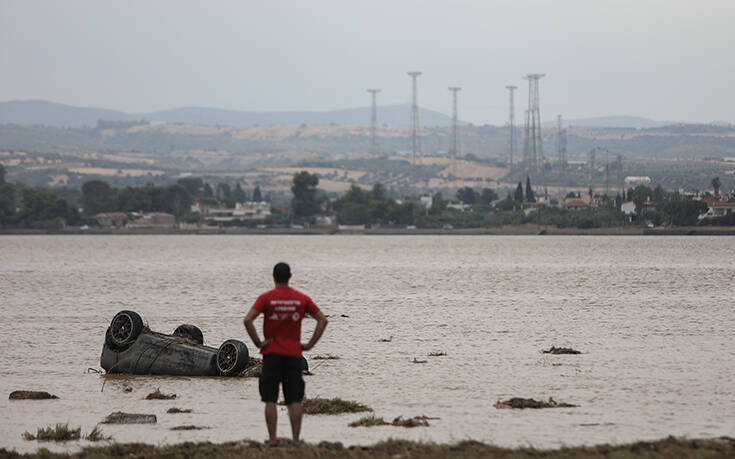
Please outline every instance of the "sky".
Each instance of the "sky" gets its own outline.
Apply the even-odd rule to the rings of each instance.
[[[552,120],[560,113],[566,119],[619,115],[639,116],[661,121],[696,122],[735,121],[735,60],[733,56],[735,4],[734,0],[444,0],[286,0],[250,1],[130,0],[114,2],[80,1],[0,0],[0,101],[41,99],[73,105],[114,109],[134,113],[195,106],[251,111],[318,111],[369,106],[368,88],[379,88],[378,105],[411,103],[411,80],[406,71],[422,71],[417,83],[419,106],[451,114],[451,86],[459,86],[459,118],[473,123],[503,125],[509,117],[507,85],[517,85],[515,117],[520,120],[528,103],[528,84],[522,77],[530,72],[547,74],[539,81],[541,119]]]

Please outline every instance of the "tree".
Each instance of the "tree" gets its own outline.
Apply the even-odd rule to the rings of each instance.
[[[707,211],[707,204],[701,201],[697,201],[689,199],[682,200],[673,200],[668,202],[662,206],[662,212],[669,216],[671,223],[675,225],[690,226],[697,224],[699,215]]]
[[[474,204],[478,202],[479,198],[478,194],[473,188],[469,187],[464,187],[457,190],[457,194],[456,195],[458,200],[464,204]]]
[[[721,182],[719,178],[720,177],[714,177],[711,182],[714,190],[714,193],[715,197],[719,197],[719,191],[721,186]]]
[[[527,202],[532,203],[536,201],[535,198],[534,193],[531,187],[530,177],[528,176],[527,175],[526,186],[526,190],[525,194]]]
[[[662,204],[666,199],[666,192],[663,188],[661,184],[657,184],[655,188],[652,191],[651,196],[653,201],[658,204]]]
[[[524,198],[524,196],[522,182],[519,181],[516,189],[514,195],[514,200],[519,202],[523,202]]]
[[[432,205],[429,211],[430,215],[441,215],[447,207],[447,202],[439,191],[432,197]]]
[[[76,225],[82,220],[76,208],[63,199],[57,196],[54,192],[40,188],[28,188],[24,188],[21,194],[22,198],[22,203],[19,215],[19,221],[28,227],[43,228],[52,228],[57,229],[65,224]]]
[[[638,185],[632,190],[631,195],[631,199],[635,204],[636,215],[640,215],[644,204],[648,201],[652,194],[652,190],[648,187],[642,185]]]
[[[193,200],[191,196],[183,186],[176,184],[166,188],[164,194],[164,198],[167,205],[165,210],[177,216],[181,216],[189,212]]]
[[[209,183],[205,183],[203,188],[202,195],[204,197],[213,197],[214,195],[213,190],[210,184]]]
[[[231,199],[231,189],[228,183],[218,183],[216,187],[216,198],[220,201],[227,201]]]
[[[252,200],[256,202],[260,202],[263,201],[263,198],[260,187],[256,184],[254,191],[253,190]]]
[[[202,196],[204,191],[204,183],[202,179],[197,177],[186,177],[178,180],[176,183],[184,187],[191,196]]]
[[[319,206],[316,197],[316,188],[319,182],[317,174],[311,174],[306,171],[302,171],[295,174],[293,178],[293,183],[291,190],[293,194],[293,198],[291,204],[291,208],[294,216],[298,218],[310,218],[319,212]]]
[[[488,188],[483,188],[480,195],[479,200],[482,204],[489,205],[499,197],[496,191],[492,189]]]
[[[248,199],[247,193],[243,190],[240,184],[241,183],[237,183],[234,190],[233,189],[232,194],[231,196],[233,201],[237,203],[243,203],[247,201]]]
[[[0,163],[0,185],[4,185],[5,183],[6,170],[5,169],[2,163]]]
[[[116,194],[116,190],[112,189],[106,182],[99,180],[92,180],[83,184],[82,189],[82,204],[87,214],[91,215],[107,211],[113,211],[115,208]]]
[[[10,184],[0,184],[0,227],[13,225],[14,220],[16,203],[15,205],[15,187]]]

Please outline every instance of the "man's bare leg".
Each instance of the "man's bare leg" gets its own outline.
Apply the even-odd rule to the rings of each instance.
[[[288,405],[288,412],[290,420],[292,431],[292,438],[294,442],[299,442],[302,418],[302,402],[295,402]]]
[[[270,402],[265,402],[265,417],[269,436],[269,440],[271,444],[275,444],[277,441],[277,410],[276,403]]]

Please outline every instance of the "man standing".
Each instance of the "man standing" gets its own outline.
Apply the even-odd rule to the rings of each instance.
[[[309,297],[288,286],[291,277],[290,266],[285,263],[277,263],[273,269],[273,277],[275,288],[259,296],[244,318],[244,324],[250,338],[263,356],[263,367],[259,383],[260,398],[265,404],[265,416],[270,444],[276,444],[278,386],[281,385],[291,424],[293,441],[298,442],[301,428],[302,410],[302,401],[304,397],[304,382],[302,374],[302,350],[309,350],[317,343],[325,329],[328,321],[325,316]],[[301,344],[301,321],[307,314],[318,321],[312,337],[307,344]],[[264,314],[263,334],[265,339],[261,341],[255,328],[253,322],[260,313]]]

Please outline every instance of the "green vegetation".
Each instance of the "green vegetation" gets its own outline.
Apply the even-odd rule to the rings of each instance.
[[[81,438],[81,427],[77,428],[70,428],[68,424],[57,423],[54,427],[38,428],[36,434],[33,434],[29,432],[24,432],[22,436],[26,440],[50,441],[61,442],[73,440],[77,440]]]
[[[319,180],[317,175],[303,171],[294,175],[291,190],[293,194],[293,198],[291,204],[291,210],[294,217],[300,220],[309,220],[320,211],[320,204],[317,198],[317,187]]]
[[[350,225],[372,225],[376,224],[389,225],[397,224],[404,225],[413,223],[416,205],[412,203],[399,204],[391,198],[386,196],[385,186],[378,183],[373,186],[372,190],[366,191],[356,185],[352,185],[346,193],[332,203],[332,209],[338,214],[338,223]]]
[[[319,458],[387,459],[392,458],[491,458],[526,459],[537,458],[558,459],[567,458],[592,459],[615,458],[623,459],[644,457],[649,459],[688,458],[725,458],[735,456],[735,439],[725,437],[706,439],[680,439],[669,437],[655,441],[644,441],[621,445],[609,445],[566,447],[551,450],[528,447],[520,448],[505,448],[470,440],[447,444],[427,443],[393,439],[379,442],[371,446],[355,446],[345,447],[342,443],[324,441],[317,444],[307,443],[291,444],[287,442],[281,447],[272,448],[260,441],[247,440],[218,444],[207,442],[156,446],[142,443],[113,444],[102,447],[87,447],[74,454],[51,452],[43,448],[35,453],[21,454],[0,448],[0,456],[14,458],[61,458],[74,457],[80,459],[123,457],[167,458],[204,457],[227,459],[232,458],[277,458],[282,459],[294,457]]]

